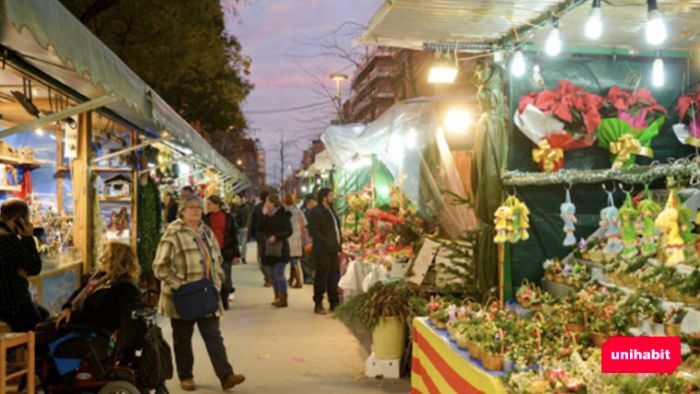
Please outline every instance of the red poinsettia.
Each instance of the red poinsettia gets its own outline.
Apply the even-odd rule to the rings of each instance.
[[[663,106],[659,105],[649,90],[645,87],[635,92],[629,92],[617,86],[612,86],[608,92],[606,106],[618,112],[625,112],[631,115],[636,116],[646,110],[649,115],[653,115],[654,112],[659,112],[665,114],[668,112]]]
[[[567,81],[561,80],[556,88],[539,92],[532,92],[525,96],[521,97],[518,108],[519,112],[523,112],[528,105],[532,105],[549,115],[553,116],[565,123],[570,130],[584,129],[586,134],[592,134],[600,121],[601,117],[599,111],[603,102],[603,98],[585,91],[583,87],[574,85],[571,81]]]
[[[691,108],[695,115],[700,107],[700,83],[697,83],[695,92],[686,94],[679,97],[677,102],[676,111],[678,112],[680,121],[683,121]]]

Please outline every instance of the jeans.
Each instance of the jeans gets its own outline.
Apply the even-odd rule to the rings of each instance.
[[[263,258],[262,253],[264,246],[264,241],[257,241],[257,249],[258,263],[260,267],[261,272],[262,272],[264,277],[264,281],[266,284],[271,283],[270,274],[270,267],[263,264]]]
[[[300,276],[302,283],[304,277],[301,265],[301,257],[291,257],[290,272],[290,280],[294,279],[295,277],[295,272],[298,272]]]
[[[238,244],[239,244],[241,260],[245,262],[246,260],[247,251],[248,235],[248,229],[246,228],[239,228],[238,233]]]
[[[285,272],[286,262],[281,262],[269,267],[272,275],[272,284],[275,291],[279,294],[287,294],[287,282],[285,276]]]
[[[228,296],[234,292],[234,289],[232,283],[232,261],[223,261],[222,266],[224,273],[224,281],[222,285],[221,293],[220,295],[224,306],[227,307],[228,305]]]
[[[328,294],[328,300],[331,306],[339,305],[338,283],[340,278],[340,266],[339,257],[337,252],[331,253],[313,253],[313,259],[316,269],[314,280],[314,295],[313,299],[316,304],[322,303],[325,292]]]
[[[220,330],[218,317],[206,317],[191,321],[186,321],[179,319],[171,319],[171,323],[173,336],[173,345],[178,376],[180,380],[193,379],[193,373],[194,356],[192,348],[192,337],[195,323],[197,324],[201,336],[205,344],[211,363],[218,378],[223,383],[227,377],[233,373],[233,369],[227,358],[226,350]]]

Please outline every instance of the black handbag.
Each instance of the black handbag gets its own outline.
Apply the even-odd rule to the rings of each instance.
[[[205,278],[200,280],[188,283],[179,287],[177,290],[173,290],[173,299],[178,314],[182,320],[189,321],[198,319],[215,313],[218,309],[219,296],[214,284],[211,280]]]
[[[279,241],[272,243],[266,240],[265,245],[264,256],[269,257],[282,257],[283,241]]]
[[[206,277],[205,278],[185,284],[173,291],[173,299],[176,310],[181,320],[189,321],[198,319],[215,313],[218,309],[220,297],[212,280]],[[211,251],[208,240],[205,234],[205,242],[211,256]]]

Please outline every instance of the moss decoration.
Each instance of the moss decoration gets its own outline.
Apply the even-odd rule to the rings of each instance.
[[[158,187],[154,180],[150,177],[144,176],[141,181],[138,198],[138,233],[139,239],[137,251],[142,274],[147,273],[151,271],[157,248],[161,236],[162,218],[162,212],[160,196]]]

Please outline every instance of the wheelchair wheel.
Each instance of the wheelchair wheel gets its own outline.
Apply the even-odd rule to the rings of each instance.
[[[98,394],[141,394],[140,390],[132,384],[126,381],[115,381],[111,382],[104,386],[99,390]]]

